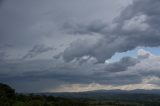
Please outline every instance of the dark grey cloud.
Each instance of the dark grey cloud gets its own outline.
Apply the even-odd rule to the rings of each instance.
[[[159,86],[157,82],[157,78],[160,77],[160,71],[159,73],[160,65],[159,56],[153,56],[153,53],[149,58],[141,59],[140,58],[126,57],[121,58],[120,60],[115,62],[109,63],[100,64],[100,63],[95,64],[91,62],[89,63],[87,62],[91,59],[86,58],[84,59],[88,59],[87,61],[83,61],[83,63],[81,63],[81,59],[80,58],[80,62],[64,62],[60,60],[56,59],[50,60],[27,60],[25,61],[21,60],[17,60],[7,61],[4,63],[0,63],[1,70],[0,73],[0,80],[2,81],[14,85],[12,84],[17,83],[13,86],[20,91],[35,92],[43,91],[46,88],[51,88],[53,89],[64,84],[89,84],[94,82],[95,83],[105,85],[121,86],[131,84],[139,84],[144,83],[144,79],[146,80],[147,84],[155,84]],[[24,89],[26,88],[34,84],[38,86],[39,87],[32,87],[32,89]],[[148,77],[151,77],[151,81],[149,80],[148,82]],[[44,87],[43,85],[44,82],[46,87]],[[153,78],[156,77],[156,79]]]
[[[82,40],[82,43],[78,42],[74,42],[74,44],[71,44],[62,54],[62,58],[63,56],[64,60],[70,61],[75,58],[78,58],[82,56],[89,55],[96,58],[99,62],[103,62],[107,59],[111,58],[115,53],[119,53],[128,51],[140,46],[147,47],[155,47],[160,46],[160,27],[159,22],[160,24],[159,12],[157,11],[160,11],[159,4],[160,6],[160,1],[156,0],[155,1],[149,0],[135,0],[132,4],[127,7],[121,12],[120,16],[115,19],[112,24],[111,27],[106,27],[107,25],[100,23],[96,24],[92,23],[91,24],[86,26],[82,24],[82,25],[73,26],[69,27],[73,30],[72,32],[81,34],[81,35],[85,34],[89,34],[96,33],[103,35],[101,39],[96,44],[92,45],[88,45],[88,43],[84,43]],[[74,52],[79,50],[78,45],[80,45],[81,49],[80,53],[76,52]],[[72,45],[76,45],[78,47],[76,47]]]
[[[77,24],[73,23],[66,23],[63,25],[63,29],[65,29],[67,33],[68,32],[70,34],[76,34],[74,35],[78,34],[82,34],[81,35],[85,34],[89,35],[87,34],[92,35],[95,33],[103,33],[101,32],[105,33],[107,28],[108,27],[106,23],[100,21],[96,21],[94,22],[90,23],[92,24],[88,23],[87,25],[87,23],[83,25],[82,24],[78,24],[77,22]]]
[[[0,0],[0,7],[4,1],[5,0]]]
[[[86,40],[78,40],[74,41],[73,43],[71,43],[69,47],[65,49],[66,50],[62,53],[63,57],[66,61],[70,61],[76,58],[78,59],[84,56],[90,55],[91,54],[91,50],[95,49],[94,48],[93,44],[91,43],[93,42],[89,42]]]
[[[57,87],[58,82],[61,82],[61,84],[89,84],[94,82],[95,83],[111,85],[118,86],[129,84],[134,84],[141,83],[143,78],[148,73],[149,72],[145,70],[140,65],[139,69],[135,70],[136,65],[140,63],[139,62],[138,58],[125,57],[120,60],[120,61],[112,63],[104,64],[84,63],[83,64],[79,63],[72,62],[70,63],[63,62],[56,60],[36,60],[24,61],[20,60],[16,61],[8,61],[4,64],[0,63],[1,70],[0,75],[0,80],[12,84],[16,82],[15,88],[22,89],[19,91],[23,90],[32,84],[38,84],[38,88],[34,87],[30,90],[27,92],[34,91],[42,91],[44,88],[43,83],[40,87],[39,82],[40,81],[41,81],[46,84],[47,83],[46,87],[50,87],[52,84],[50,83],[52,80],[53,86],[53,88]],[[158,74],[156,73],[152,74],[154,76]],[[128,69],[133,66],[133,69]],[[156,64],[156,61],[152,62]],[[25,86],[24,83],[28,83]],[[150,70],[152,69],[147,69]],[[154,71],[157,72],[159,71]],[[24,90],[27,91],[26,89]]]
[[[105,68],[106,71],[113,72],[117,72],[126,71],[129,66],[133,66],[137,64],[139,61],[138,59],[129,57],[125,57],[120,60],[120,61],[113,63],[108,64]]]
[[[120,2],[116,2],[112,0],[101,0],[101,2],[97,2],[97,0],[92,0],[91,4],[88,0],[87,2],[84,0],[80,1],[76,1],[72,0],[67,1],[47,0],[48,1],[40,0],[13,0],[15,1],[9,0],[1,0],[0,16],[0,45],[10,44],[13,48],[8,49],[7,54],[9,54],[9,58],[16,59],[16,58],[20,58],[27,53],[25,52],[30,49],[34,45],[41,44],[50,45],[54,45],[54,47],[58,48],[58,51],[56,51],[52,54],[46,56],[46,58],[52,57],[67,47],[71,42],[75,40],[80,37],[73,36],[68,33],[67,34],[62,31],[62,29],[63,23],[67,22],[71,20],[81,23],[90,23],[90,21],[99,20],[101,20],[97,22],[93,23],[98,27],[93,27],[89,29],[92,30],[97,30],[103,27],[104,26],[98,23],[104,20],[108,21],[109,22],[115,17],[117,13],[119,13],[120,9],[122,6],[126,6],[128,4],[128,0],[124,0]],[[64,44],[64,46],[62,47],[58,46],[62,44]],[[86,27],[90,24],[87,24],[83,27],[87,26]],[[85,8],[80,8],[83,6]]]
[[[66,37],[65,36],[59,28],[62,24],[62,23],[67,21],[70,20],[80,20],[83,22],[87,22],[92,20],[101,19],[99,20],[106,18],[110,21],[116,14],[119,9],[123,4],[127,5],[126,0],[125,0],[121,2],[116,2],[112,0],[101,0],[101,2],[97,2],[96,0],[92,0],[92,4],[89,2],[84,0],[82,1],[76,1],[72,0],[66,1],[46,0],[48,1],[40,0],[34,0],[36,1],[30,0],[13,0],[15,1],[7,0],[1,0],[0,2],[2,7],[0,10],[0,35],[1,39],[0,40],[0,44],[9,43],[15,45],[15,49],[28,49],[30,46],[35,45],[40,42],[45,42],[45,40],[43,39],[49,40],[53,40],[52,44],[58,43],[57,40],[62,42],[59,43],[66,43],[65,41]],[[63,36],[63,39],[59,38],[59,36]],[[115,7],[110,6],[115,4]],[[111,8],[112,12],[109,12]],[[70,36],[69,39],[73,39]],[[83,6],[85,8],[80,8]],[[107,10],[103,11],[102,10],[106,9]]]
[[[2,44],[4,45],[0,45],[0,50],[2,50],[14,47],[14,45],[8,44]]]
[[[0,7],[2,5],[5,0],[0,0]]]
[[[128,57],[124,57],[118,61],[110,63],[103,63],[108,59],[112,57],[115,53],[120,53],[128,51],[140,46],[147,47],[155,47],[160,46],[160,16],[159,12],[160,0],[135,0],[118,15],[116,11],[120,11],[119,5],[123,4],[127,5],[129,0],[116,1],[110,0],[101,0],[101,2],[94,0],[91,3],[85,0],[78,1],[72,0],[66,1],[38,0],[5,0],[7,1],[0,0],[0,43],[0,81],[10,84],[15,87],[19,91],[38,92],[46,89],[55,88],[64,84],[88,84],[93,83],[118,86],[130,84],[138,84],[143,82],[146,77],[154,77],[159,78],[160,74],[159,71],[160,67],[159,58],[158,56],[153,56],[151,53],[143,51],[139,54],[137,58]],[[146,83],[159,85],[158,80],[154,80]],[[110,21],[117,15],[113,22]],[[48,60],[51,57],[55,57],[54,59]],[[39,60],[42,56],[44,60]],[[58,50],[53,49],[55,46]],[[22,57],[24,59],[17,60]],[[63,30],[67,32],[65,34]],[[55,50],[52,55],[52,51]]]
[[[0,62],[4,60],[5,60],[6,56],[6,53],[2,51],[0,51]]]
[[[36,45],[30,50],[28,52],[24,57],[23,55],[23,59],[32,58],[37,56],[43,53],[54,50],[54,48],[52,47],[48,47],[42,44],[40,45]]]
[[[95,80],[99,83],[106,84],[119,85],[132,84],[139,83],[143,80],[142,79],[139,75],[135,74],[124,74],[122,73],[126,71],[127,71],[129,67],[133,67],[140,62],[137,58],[128,57],[124,57],[119,60],[119,61],[111,63],[106,64],[102,70],[94,72],[93,75],[94,73],[93,77],[94,75],[94,80],[97,79]],[[115,73],[121,73],[123,74],[118,75]]]
[[[71,0],[67,1],[47,0],[46,1],[42,0],[0,0],[0,63],[0,81],[13,85],[18,91],[37,91],[42,91],[46,88],[55,87],[64,82],[67,83],[88,83],[92,82],[94,78],[91,77],[92,71],[101,66],[91,68],[96,60],[90,56],[86,58],[81,57],[80,49],[84,46],[78,46],[79,44],[76,45],[72,44],[75,48],[79,48],[79,51],[75,51],[79,56],[75,62],[69,62],[69,60],[73,59],[66,56],[68,58],[68,62],[60,62],[57,58],[56,60],[52,58],[56,54],[64,50],[71,42],[76,40],[80,42],[84,41],[79,39],[83,38],[70,35],[70,33],[80,34],[87,33],[84,29],[77,32],[73,30],[77,30],[83,27],[91,27],[87,29],[93,32],[88,34],[96,33],[99,30],[107,26],[101,22],[106,19],[108,23],[113,19],[120,10],[122,6],[128,5],[127,0],[120,1],[106,0],[101,0],[101,2],[94,0],[90,4],[90,1],[83,0],[79,1]],[[81,23],[86,23],[86,25],[81,25],[75,29],[70,31],[66,34],[61,28],[64,22],[68,22],[68,20],[72,20]],[[90,42],[86,41],[83,42],[88,45],[84,51],[88,52],[87,48],[93,45],[92,39]],[[89,25],[90,21],[94,21],[93,25]],[[52,47],[59,48],[56,50]],[[97,22],[93,20],[101,20]],[[66,23],[65,28],[68,27]],[[68,52],[71,56],[73,54]],[[43,58],[45,60],[38,60]],[[46,60],[50,58],[53,60]],[[87,37],[83,37],[84,40]],[[38,45],[43,44],[45,45]]]

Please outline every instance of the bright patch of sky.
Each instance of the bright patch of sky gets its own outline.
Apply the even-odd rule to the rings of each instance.
[[[146,50],[144,51],[148,51],[156,55],[160,55],[160,47],[139,47],[133,50],[121,53],[117,53],[113,56],[112,57],[111,59],[105,61],[107,62],[111,63],[109,62],[114,62],[118,61],[122,58],[126,56],[131,57],[137,57],[137,52],[141,49]]]

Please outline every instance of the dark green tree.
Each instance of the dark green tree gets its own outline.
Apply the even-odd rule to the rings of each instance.
[[[3,97],[6,96],[4,97],[11,98],[15,96],[15,90],[13,89],[9,86],[5,84],[1,83],[0,84],[0,97],[4,96]]]
[[[11,106],[12,103],[13,105],[15,94],[15,90],[13,89],[9,86],[5,84],[0,83],[0,106]]]

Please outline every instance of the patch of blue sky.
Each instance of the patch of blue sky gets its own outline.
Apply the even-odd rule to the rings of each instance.
[[[120,60],[121,58],[126,57],[135,57],[136,59],[138,50],[143,49],[143,50],[151,52],[151,53],[156,55],[160,55],[160,47],[138,47],[134,49],[126,52],[121,53],[117,53],[113,56],[112,57],[112,58],[106,61],[111,62],[115,62]]]

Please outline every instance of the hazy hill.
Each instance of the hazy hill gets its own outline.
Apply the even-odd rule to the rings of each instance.
[[[153,99],[158,97],[159,99],[160,95],[160,90],[145,90],[141,89],[131,90],[130,91],[126,90],[122,90],[116,89],[118,90],[97,90],[93,91],[81,92],[70,92],[54,93],[37,93],[35,94],[42,95],[53,96],[57,97],[74,98],[80,98],[97,99],[108,99],[112,100],[110,99],[125,100],[137,100],[148,99],[153,98]]]

